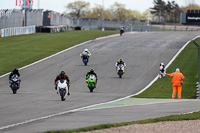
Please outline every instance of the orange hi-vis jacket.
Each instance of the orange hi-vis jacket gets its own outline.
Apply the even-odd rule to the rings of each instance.
[[[172,80],[172,84],[175,85],[182,85],[183,83],[184,78],[185,78],[182,73],[177,71],[178,72],[170,73],[172,74],[167,74],[167,76],[173,77]]]

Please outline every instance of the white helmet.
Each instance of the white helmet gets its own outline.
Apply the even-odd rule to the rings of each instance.
[[[161,63],[160,66],[164,66],[164,63]]]
[[[178,68],[176,68],[176,72],[180,72],[180,69]]]
[[[89,52],[88,51],[87,47],[86,49],[84,49],[85,52]]]

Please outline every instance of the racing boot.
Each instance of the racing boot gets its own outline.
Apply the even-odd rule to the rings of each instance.
[[[68,86],[68,91],[67,95],[70,95],[69,88],[69,84]]]

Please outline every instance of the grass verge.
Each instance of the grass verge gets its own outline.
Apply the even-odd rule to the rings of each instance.
[[[173,115],[165,117],[163,117],[152,119],[143,120],[130,122],[121,123],[107,124],[100,125],[87,127],[83,128],[67,130],[53,131],[43,132],[46,133],[74,133],[90,131],[97,130],[105,129],[115,127],[125,126],[135,124],[141,124],[154,123],[164,121],[174,121],[191,120],[196,120],[200,119],[200,112],[196,112],[192,113],[183,115]]]
[[[80,43],[97,38],[98,37],[119,33],[118,31],[102,31],[93,30],[89,31],[70,31],[53,34],[47,33],[38,33],[29,35],[11,36],[13,37],[0,38],[0,75],[4,74],[11,71],[12,70],[16,67],[20,68],[21,67],[25,66],[41,59],[56,53],[63,50]]]

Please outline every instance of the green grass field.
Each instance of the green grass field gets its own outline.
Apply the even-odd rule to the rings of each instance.
[[[12,37],[0,38],[0,75],[4,74],[11,71],[16,67],[18,67],[19,68],[32,63],[46,57],[56,53],[70,47],[83,42],[94,39],[98,37],[104,36],[112,34],[119,34],[119,32],[117,31],[101,31],[93,30],[95,31],[90,30],[92,31],[71,31],[58,33],[54,34],[46,33],[40,33],[28,35],[14,36]]]

